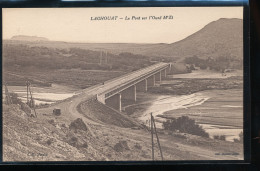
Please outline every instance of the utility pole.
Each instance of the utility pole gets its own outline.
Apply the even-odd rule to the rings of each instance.
[[[12,101],[7,87],[7,85],[5,82],[4,86],[5,84],[5,91],[6,101],[7,105],[13,104],[12,103]]]
[[[98,64],[102,65],[102,52],[101,50],[100,59],[100,63]]]
[[[29,90],[31,100],[30,101],[30,107],[33,108],[34,112],[36,118],[37,117],[37,113],[36,113],[34,101],[32,95],[31,88],[30,87],[30,83],[28,82],[27,86],[28,84],[28,92]]]
[[[106,50],[106,65],[108,63],[108,59],[107,52]]]
[[[27,93],[27,105],[29,105],[29,81],[26,81]]]
[[[153,122],[156,135],[157,139],[157,141],[159,148],[162,160],[163,160],[163,156],[160,143],[159,140],[159,138],[157,132],[155,123],[153,115],[152,118]]]
[[[154,162],[154,148],[153,135],[153,129],[152,116],[152,112],[151,115],[151,123],[150,121],[151,125],[151,134],[152,148],[152,159]]]
[[[153,132],[155,132],[157,140],[158,148],[159,146],[160,154],[163,161],[163,155],[160,144],[159,139],[156,128],[154,117],[152,116],[152,112],[151,114],[151,132],[152,146],[152,158],[154,161],[154,147],[153,136]]]

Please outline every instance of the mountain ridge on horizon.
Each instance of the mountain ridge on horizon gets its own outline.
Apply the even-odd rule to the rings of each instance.
[[[49,41],[49,39],[45,37],[34,36],[24,35],[14,35],[16,36],[12,36],[10,39],[10,40],[14,40],[27,41]]]
[[[231,19],[231,20],[235,19],[236,20],[241,20],[242,22],[242,19],[236,18],[218,18],[220,19],[211,22],[207,24],[199,30],[191,34],[180,40],[174,41],[176,42],[164,43],[157,43],[143,42],[139,43],[133,42],[95,42],[75,41],[57,40],[52,40],[46,37],[42,36],[23,35],[15,35],[10,38],[11,39],[3,39],[6,40],[21,40],[21,42],[23,38],[27,38],[28,40],[24,40],[26,41],[31,41],[29,40],[31,38],[34,40],[30,40],[32,41],[36,41],[33,39],[35,39],[39,38],[40,39],[44,39],[46,41],[58,42],[75,43],[80,43],[78,44],[84,43],[89,44],[87,43],[96,44],[108,44],[106,43],[113,44],[171,44],[179,42],[191,36],[199,31],[211,23],[221,20],[227,20]]]
[[[75,47],[85,49],[100,51],[107,51],[111,53],[118,54],[124,52],[129,52],[135,54],[139,54],[149,56],[163,57],[178,58],[182,58],[194,56],[198,56],[202,58],[222,56],[224,55],[233,56],[231,57],[242,59],[243,53],[243,20],[236,18],[222,18],[211,22],[204,26],[203,28],[181,40],[177,41],[173,43],[131,43],[91,43],[75,42],[55,41],[51,41],[45,37],[44,41],[37,41],[33,43],[27,42],[31,46],[43,46],[61,48],[70,48]],[[11,39],[14,41],[16,39]]]

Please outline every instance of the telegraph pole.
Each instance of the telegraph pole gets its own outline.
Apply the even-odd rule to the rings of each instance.
[[[108,63],[108,59],[107,52],[106,50],[106,65]]]
[[[101,50],[100,59],[100,65],[102,65],[102,59],[103,55],[102,57],[102,52]]]
[[[29,105],[29,81],[26,81],[27,93],[27,105]]]
[[[12,101],[7,87],[7,85],[5,82],[4,86],[5,84],[5,91],[6,101],[7,105],[13,104],[12,103]]]
[[[153,129],[152,116],[152,112],[151,115],[151,123],[150,121],[151,125],[151,134],[152,148],[152,159],[154,162],[154,148],[153,135]]]
[[[150,121],[151,127],[151,133],[152,147],[152,158],[154,162],[154,147],[153,136],[153,132],[155,132],[157,140],[158,148],[159,146],[160,154],[163,161],[163,154],[161,149],[161,145],[160,144],[159,139],[156,128],[154,117],[152,116],[152,112],[151,115],[151,123]]]
[[[159,148],[162,160],[163,160],[163,156],[160,144],[159,139],[157,132],[155,123],[153,115],[152,118],[153,122],[156,135],[157,139],[157,141]]]
[[[30,84],[29,81],[27,85],[29,86],[27,87],[30,94],[30,99],[31,97],[30,103],[30,107],[33,108],[35,116],[36,117],[37,117],[37,113],[36,113],[34,101],[32,96],[31,87],[30,89]]]

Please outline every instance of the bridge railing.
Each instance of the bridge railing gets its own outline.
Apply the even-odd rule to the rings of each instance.
[[[153,65],[149,66],[145,68],[142,68],[137,70],[123,75],[118,77],[116,77],[107,81],[104,82],[106,83],[110,83],[119,79],[123,79],[121,78],[126,77],[128,76],[142,71],[143,70],[147,70],[145,69],[151,68],[158,65],[163,64],[167,64],[165,63],[160,62],[158,63],[157,63]]]
[[[132,78],[134,79],[129,80],[122,85],[123,84],[114,87],[111,91],[111,89],[103,92],[99,94],[105,94],[105,98],[107,98],[114,95],[115,94],[131,86],[134,84],[135,84],[139,82],[144,79],[148,78],[149,77],[155,72],[162,70],[162,69],[163,68],[167,66],[164,66],[161,68],[159,68],[155,70],[150,71],[147,73],[145,73],[141,75],[136,78]]]
[[[132,75],[142,71],[143,70],[147,70],[147,69],[155,67],[155,66],[165,64],[165,65],[168,63],[164,63],[160,62],[161,63],[157,63],[148,67],[137,70],[133,72],[128,73],[118,77],[116,77],[110,80],[104,82],[107,83],[111,83],[117,81],[119,79],[123,79],[121,78],[128,77],[130,75]],[[90,91],[96,88],[98,88],[98,87],[103,85],[104,84],[100,83],[98,84],[97,84],[93,86],[87,88],[83,90],[83,92],[88,91]],[[104,92],[103,92],[98,95],[100,95],[106,93]]]

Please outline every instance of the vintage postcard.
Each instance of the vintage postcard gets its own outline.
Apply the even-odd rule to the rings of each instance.
[[[129,161],[232,160],[244,160],[243,123],[243,7],[174,7],[66,8],[2,8],[2,87],[2,113],[3,161],[27,162],[38,161]]]

